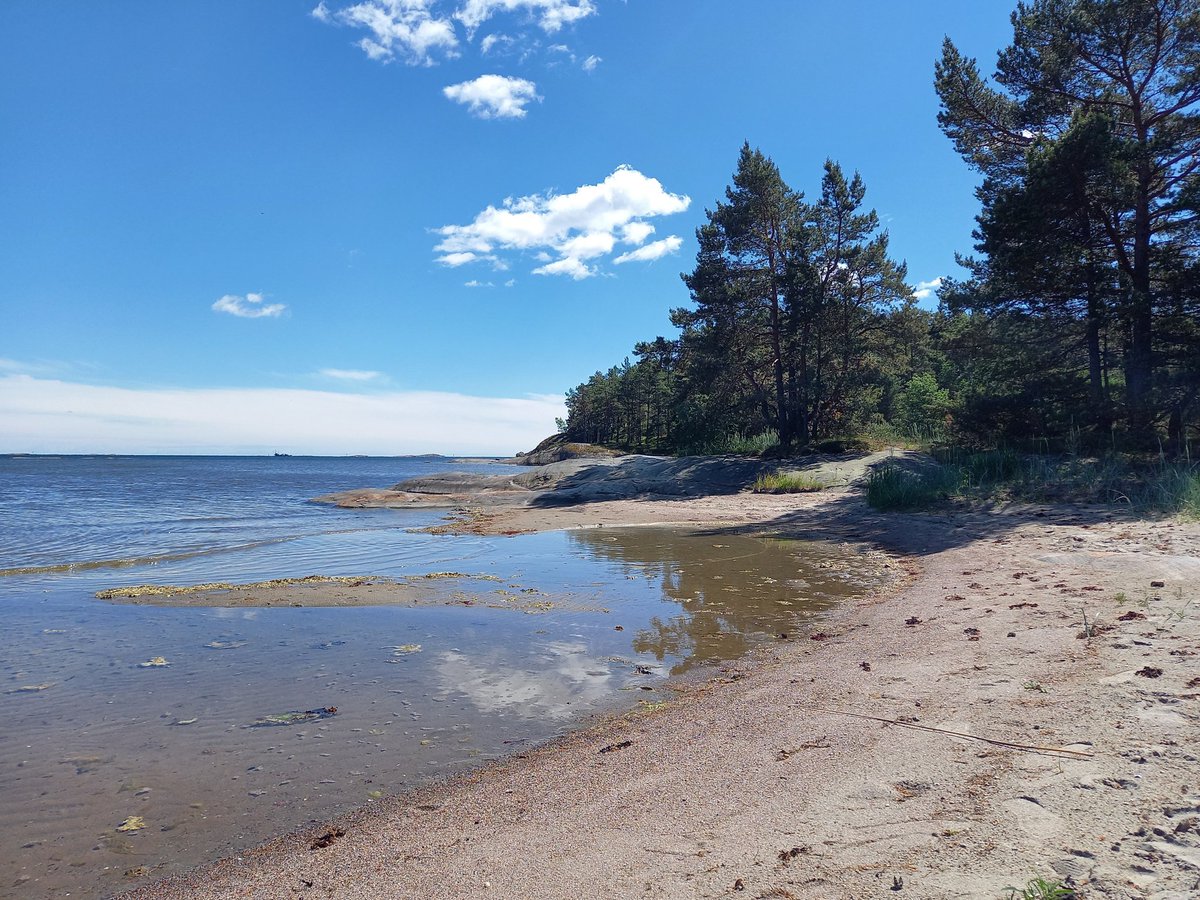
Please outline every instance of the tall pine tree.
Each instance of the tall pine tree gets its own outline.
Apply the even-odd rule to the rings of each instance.
[[[994,269],[985,269],[985,296],[1026,291],[1034,285],[1003,277],[1013,272],[1012,239],[1032,215],[1044,220],[1026,231],[1024,257],[1063,263],[1061,281],[1042,290],[1043,301],[1078,305],[1083,293],[1090,323],[1113,322],[1119,329],[1127,426],[1137,439],[1149,443],[1157,423],[1166,417],[1173,432],[1182,429],[1183,409],[1195,399],[1195,385],[1188,385],[1190,331],[1189,312],[1195,310],[1197,239],[1196,193],[1200,170],[1200,0],[1037,0],[1019,4],[1013,15],[1014,42],[1000,54],[994,88],[981,77],[975,60],[964,58],[948,38],[935,72],[942,109],[938,120],[961,154],[984,174],[980,249],[987,254],[1004,244],[1010,256]],[[1082,152],[1075,164],[1054,166],[1056,154],[1064,159]],[[1093,383],[1093,396],[1101,407],[1104,401]],[[1173,335],[1172,352],[1162,342]],[[1054,196],[1040,193],[1049,184]]]

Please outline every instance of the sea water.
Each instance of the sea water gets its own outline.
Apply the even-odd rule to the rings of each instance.
[[[493,462],[414,458],[22,456],[0,459],[0,897],[101,896],[253,845],[274,836],[544,741],[594,715],[669,699],[671,676],[734,658],[797,627],[803,619],[874,583],[871,567],[839,548],[724,533],[652,528],[602,529],[497,537],[427,533],[444,513],[434,510],[348,510],[309,502],[313,496],[356,487],[386,487],[402,479],[450,470],[500,474],[516,469]],[[495,590],[474,605],[341,608],[182,608],[104,603],[95,592],[125,585],[242,582],[313,575],[405,577],[447,571],[484,575]],[[523,591],[570,601],[506,609],[502,598]],[[334,707],[335,716],[289,716]]]

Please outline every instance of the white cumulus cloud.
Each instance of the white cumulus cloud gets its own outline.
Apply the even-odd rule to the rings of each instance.
[[[481,259],[481,255],[471,252],[463,251],[459,252],[449,253],[439,258],[439,262],[450,267],[457,267]]]
[[[648,223],[639,221],[635,221],[628,224],[621,229],[621,236],[623,242],[636,245],[643,243],[656,230],[654,226]]]
[[[567,194],[539,194],[507,199],[498,207],[489,205],[468,225],[448,225],[434,230],[442,238],[435,248],[440,263],[454,267],[477,261],[505,262],[497,255],[503,251],[527,252],[542,263],[533,274],[565,275],[578,280],[597,274],[599,268],[589,263],[611,254],[618,241],[639,247],[654,230],[647,219],[686,211],[691,198],[667,192],[659,181],[623,165],[598,184],[584,185]],[[656,252],[658,257],[673,249],[666,245]],[[669,238],[655,244],[667,244],[679,238]]]
[[[266,304],[264,295],[260,293],[248,293],[244,296],[238,295],[224,295],[214,302],[211,307],[214,311],[226,313],[237,317],[252,318],[280,317],[286,309],[286,304]]]
[[[652,261],[677,252],[682,244],[682,238],[673,235],[664,239],[653,242],[621,255],[614,260],[615,264],[639,261]]]
[[[489,74],[485,74],[473,80],[445,87],[442,92],[449,100],[466,105],[472,114],[482,119],[509,118],[523,118],[526,114],[526,105],[535,100],[540,101],[534,82],[519,78]]]
[[[935,293],[940,287],[944,278],[940,276],[930,280],[918,282],[913,292],[915,297],[919,300],[926,299]]]
[[[253,453],[372,454],[441,453],[457,455],[508,455],[536,444],[555,428],[555,418],[567,415],[561,395],[500,398],[427,391],[355,393],[291,389],[128,389],[17,375],[0,375],[0,452],[65,453]]]
[[[566,275],[575,280],[585,279],[596,274],[596,269],[588,266],[576,258],[569,257],[545,264],[532,270],[532,274],[541,275]]]
[[[312,11],[313,18],[325,23],[365,29],[371,34],[359,40],[358,45],[371,59],[385,62],[398,58],[415,65],[431,65],[435,62],[434,53],[439,52],[446,56],[455,56],[458,40],[453,21],[447,16],[434,14],[432,0],[365,0],[333,11],[323,0]]]
[[[360,0],[350,3],[321,0],[311,12],[312,17],[325,24],[350,28],[367,32],[356,44],[371,59],[382,62],[401,60],[412,65],[430,66],[445,58],[456,58],[460,53],[459,24],[465,29],[467,40],[472,42],[478,29],[498,15],[518,16],[535,23],[548,35],[597,13],[594,0],[461,0],[457,3],[450,0]],[[509,48],[519,40],[505,34],[485,35],[478,44],[483,55],[498,47]],[[522,32],[521,42],[534,49],[541,45],[539,41],[525,39]]]

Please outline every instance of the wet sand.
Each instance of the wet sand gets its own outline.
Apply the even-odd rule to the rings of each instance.
[[[1200,728],[1200,525],[1125,520],[1109,508],[1012,507],[909,515],[873,513],[853,490],[767,497],[740,493],[674,500],[622,500],[546,508],[468,502],[458,511],[456,528],[490,533],[658,522],[871,543],[907,575],[900,587],[839,607],[819,632],[758,650],[704,684],[679,686],[679,699],[620,717],[538,749],[133,893],[130,897],[573,897],[577,896],[752,897],[995,897],[1035,876],[1070,880],[1092,898],[1183,898],[1200,894]]]

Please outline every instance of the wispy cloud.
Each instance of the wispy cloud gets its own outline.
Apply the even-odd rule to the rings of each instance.
[[[561,397],[489,398],[442,392],[357,393],[287,389],[178,389],[138,390],[91,385],[19,375],[0,376],[0,452],[267,453],[275,451],[322,454],[366,453],[371,454],[430,453],[502,455],[533,446],[554,428],[555,418],[566,415]]]
[[[664,239],[647,244],[635,250],[623,254],[614,259],[615,264],[639,261],[651,261],[659,259],[667,255],[676,253],[682,245],[682,239],[677,236],[670,236]]]
[[[487,73],[470,81],[444,87],[443,92],[448,99],[467,106],[470,113],[481,119],[512,118],[525,118],[527,104],[543,99],[537,94],[535,83],[524,79]]]
[[[582,61],[581,68],[586,72],[592,72],[603,61],[601,57],[595,55],[591,55]]]
[[[499,12],[520,13],[533,17],[542,30],[549,34],[556,33],[564,27],[595,14],[597,10],[593,0],[466,0],[454,15],[472,33]]]
[[[229,314],[237,317],[250,318],[280,317],[286,309],[286,304],[265,304],[265,295],[258,293],[249,293],[244,296],[238,295],[224,295],[212,304],[211,308],[215,311]]]
[[[323,368],[317,373],[322,377],[351,382],[368,382],[383,378],[383,373],[377,371],[330,368]]]
[[[499,254],[504,251],[528,252],[544,264],[532,270],[535,275],[566,275],[578,281],[599,273],[595,262],[612,253],[618,243],[639,247],[655,229],[645,219],[682,212],[690,206],[690,197],[667,192],[659,181],[623,165],[598,184],[584,185],[567,194],[537,194],[504,200],[500,207],[488,205],[469,225],[447,225],[435,230],[443,239],[435,246],[440,264],[455,267],[479,261],[507,265]],[[666,246],[681,239],[673,236],[660,243]]]
[[[480,54],[487,55],[497,48],[502,50],[512,46],[516,41],[514,37],[501,33],[495,33],[484,36],[479,43]]]
[[[464,283],[464,286],[468,288],[492,288],[495,286],[493,282],[480,282],[482,281],[472,279]]]
[[[0,358],[0,374],[46,375],[60,373],[64,366],[63,364],[44,361],[24,361],[7,358]]]
[[[931,280],[918,282],[913,291],[914,296],[919,300],[926,299],[935,293],[940,287],[944,279],[942,275]]]

